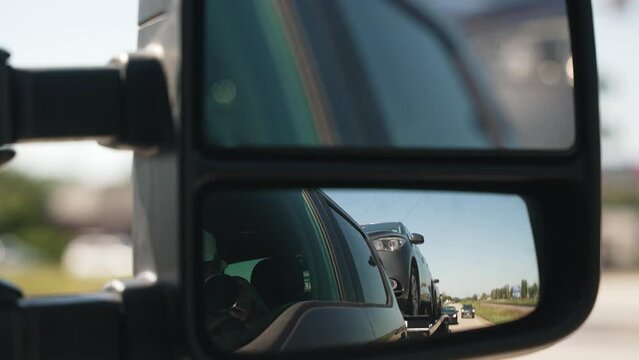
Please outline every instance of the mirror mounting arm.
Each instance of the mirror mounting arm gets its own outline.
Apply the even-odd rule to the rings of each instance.
[[[173,139],[173,127],[165,79],[162,67],[157,59],[141,56],[129,56],[125,62],[113,63],[109,66],[92,68],[30,69],[13,69],[6,63],[10,55],[0,49],[0,145],[33,140],[95,139],[107,146],[144,151],[170,146]]]

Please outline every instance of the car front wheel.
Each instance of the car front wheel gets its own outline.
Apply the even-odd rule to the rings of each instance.
[[[420,301],[420,293],[417,278],[413,271],[411,271],[409,285],[409,292],[408,311],[409,315],[419,315]]]

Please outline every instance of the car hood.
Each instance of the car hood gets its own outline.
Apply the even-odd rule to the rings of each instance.
[[[386,237],[400,237],[406,239],[406,236],[403,235],[392,231],[387,231],[381,230],[383,231],[374,231],[367,233],[369,240],[373,240]]]

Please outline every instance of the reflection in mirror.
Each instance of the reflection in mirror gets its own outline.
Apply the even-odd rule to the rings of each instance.
[[[204,2],[204,19],[202,101],[202,133],[206,144],[227,148],[266,147],[312,147],[434,149],[568,149],[574,142],[573,80],[572,60],[565,4],[561,1],[533,0],[480,0],[472,1],[422,0],[397,1],[389,0],[252,0],[240,1],[212,0]]]
[[[401,341],[476,329],[517,320],[533,311],[538,300],[539,286],[536,252],[526,205],[520,197],[514,195],[407,190],[357,189],[306,189],[220,189],[202,193],[203,306],[206,334],[217,348],[240,353],[256,353],[304,350],[378,342]]]

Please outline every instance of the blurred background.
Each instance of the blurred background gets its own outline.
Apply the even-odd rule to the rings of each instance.
[[[17,156],[0,173],[0,277],[18,284],[28,296],[97,290],[110,278],[130,276],[132,268],[131,243],[131,153],[104,148],[92,142],[48,144],[23,144],[16,146]],[[636,115],[639,98],[639,68],[635,65],[639,55],[639,0],[593,0],[600,81],[603,173],[602,258],[603,278],[595,310],[584,326],[567,340],[546,350],[527,356],[533,358],[599,358],[603,357],[634,358],[639,351],[639,312],[631,313],[639,296],[639,122]],[[102,65],[119,52],[136,49],[137,0],[60,0],[53,2],[42,0],[0,0],[0,46],[11,53],[10,63],[14,66],[28,67]]]
[[[88,142],[23,144],[15,146],[17,156],[0,171],[0,277],[18,284],[28,296],[99,290],[107,279],[129,277],[132,271],[131,231],[132,205],[131,168],[132,154],[128,151],[117,151]],[[122,0],[95,1],[67,0],[53,2],[36,0],[16,1],[0,0],[0,46],[11,53],[10,65],[24,67],[74,66],[102,66],[121,51],[132,51],[136,49],[138,1]]]

